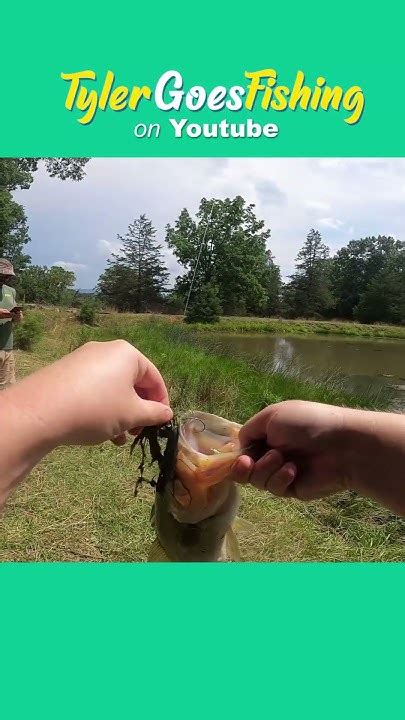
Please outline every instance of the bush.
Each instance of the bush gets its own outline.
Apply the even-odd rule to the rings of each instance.
[[[98,307],[97,303],[94,299],[90,299],[84,301],[80,308],[78,315],[78,319],[80,323],[92,326],[96,324],[97,313]]]
[[[215,285],[208,283],[195,291],[195,296],[193,300],[190,304],[185,319],[186,322],[191,323],[201,322],[202,323],[213,323],[218,322],[221,311],[221,306],[218,294],[218,289]]]
[[[173,291],[169,296],[167,300],[167,309],[170,314],[178,315],[183,314],[184,308],[184,297],[181,295]]]
[[[15,325],[14,330],[14,337],[15,347],[19,349],[30,351],[41,338],[43,334],[43,324],[41,318],[36,315],[28,314],[21,323]]]

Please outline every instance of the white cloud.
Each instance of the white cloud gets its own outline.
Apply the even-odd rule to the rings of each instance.
[[[323,158],[318,161],[320,167],[326,169],[333,169],[333,170],[344,167],[345,161],[343,158]]]
[[[165,225],[174,223],[185,206],[194,215],[202,197],[226,198],[241,194],[248,203],[256,203],[256,214],[271,231],[269,244],[284,277],[292,272],[295,258],[311,227],[321,230],[323,241],[335,252],[350,240],[372,235],[385,234],[405,239],[405,158],[265,158],[94,158],[88,164],[86,177],[81,183],[62,182],[48,177],[45,171],[39,170],[30,190],[15,192],[15,198],[26,208],[32,241],[27,248],[35,264],[51,265],[61,252],[70,259],[69,268],[74,264],[79,287],[93,287],[104,268],[108,257],[119,248],[116,234],[124,235],[130,222],[144,212],[152,221],[157,231],[156,237],[164,247],[165,258],[173,277],[180,271],[176,260],[165,245]]]
[[[61,267],[65,269],[66,270],[73,271],[75,272],[79,270],[87,269],[87,264],[64,261],[56,261],[52,263],[52,266],[57,267]]]
[[[341,220],[335,218],[329,217],[319,218],[318,222],[321,226],[335,230],[337,230],[341,228],[344,224]]]
[[[256,191],[262,204],[283,205],[286,201],[286,196],[284,192],[280,190],[280,189],[276,183],[270,180],[260,180],[256,185]]]
[[[305,203],[305,205],[308,209],[312,209],[321,211],[325,211],[330,209],[330,205],[328,203],[321,201],[317,200],[313,200]]]
[[[120,248],[120,243],[103,239],[99,239],[97,242],[98,249],[100,253],[103,257],[108,258],[114,253],[118,252]]]

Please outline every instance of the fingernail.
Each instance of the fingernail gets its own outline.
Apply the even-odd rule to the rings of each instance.
[[[173,412],[170,407],[165,407],[164,413],[163,413],[165,420],[169,421],[173,416]]]
[[[287,463],[285,466],[285,470],[288,476],[291,480],[295,480],[297,473],[297,469],[294,463]]]

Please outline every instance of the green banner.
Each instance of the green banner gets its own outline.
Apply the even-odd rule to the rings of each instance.
[[[333,15],[322,2],[313,2],[307,15],[298,3],[290,4],[288,11],[277,11],[263,3],[247,8],[209,3],[193,11],[187,3],[171,5],[158,3],[155,12],[123,3],[105,14],[100,7],[71,3],[58,25],[47,2],[38,9],[26,4],[16,37],[14,12],[3,10],[2,70],[2,151],[3,155],[158,156],[402,156],[404,111],[402,41],[403,9],[399,3],[388,3],[377,18],[365,4],[343,2]]]

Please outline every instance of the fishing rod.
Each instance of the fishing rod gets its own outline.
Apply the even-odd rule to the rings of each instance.
[[[197,258],[192,279],[186,301],[184,310],[184,314],[186,315],[190,299],[191,294],[194,284],[199,263],[201,255],[203,245],[204,245],[207,232],[210,222],[213,210],[214,205],[216,201],[213,200],[208,218],[207,223],[202,240],[200,244]]]

